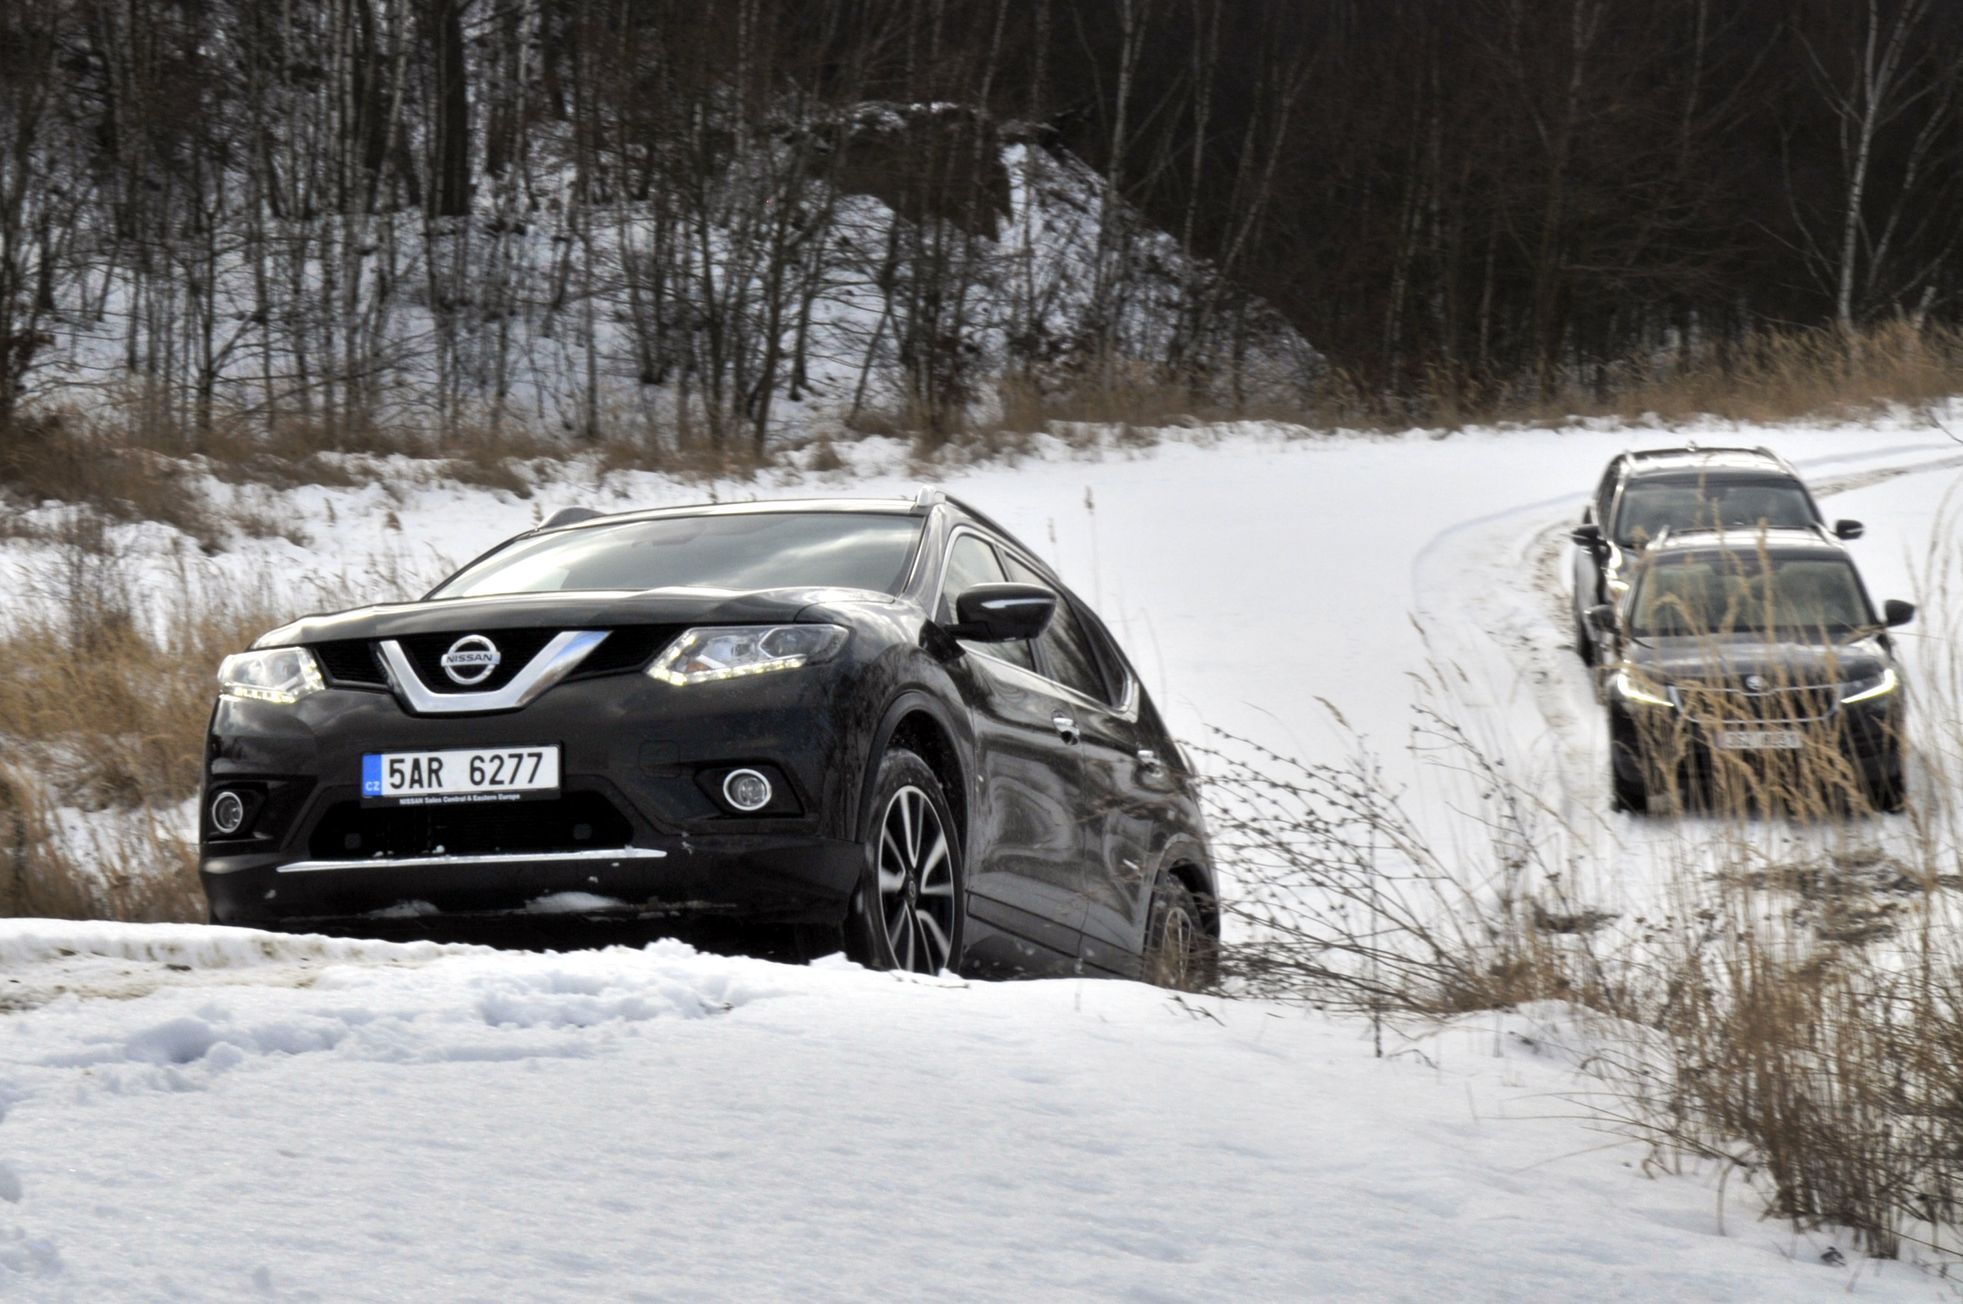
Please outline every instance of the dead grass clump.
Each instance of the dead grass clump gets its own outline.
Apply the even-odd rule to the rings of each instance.
[[[199,922],[208,914],[196,871],[196,846],[167,830],[163,814],[146,808],[128,811],[106,825],[93,825],[79,836],[64,836],[31,777],[11,765],[0,764],[0,916],[83,919],[104,918],[135,922]]]
[[[220,660],[278,621],[267,611],[220,608],[170,615],[166,630],[152,633],[127,609],[108,602],[71,618],[66,627],[41,628],[0,638],[0,660],[9,670],[0,680],[0,736],[37,759],[36,771],[62,803],[89,810],[169,805],[197,792],[202,741],[215,690],[212,676]]]
[[[132,446],[85,429],[69,415],[51,414],[17,419],[0,433],[0,490],[32,504],[53,501],[83,505],[114,521],[158,521],[184,532],[208,551],[217,549],[225,534],[204,500],[188,482],[180,463],[141,446]]]
[[[58,618],[0,635],[0,742],[0,913],[135,920],[198,920],[205,916],[195,872],[196,847],[177,826],[196,822],[184,807],[200,791],[203,742],[214,696],[216,664],[279,620],[270,602],[237,595],[170,594],[166,605],[144,604],[120,580],[124,570],[101,550],[75,545],[64,550],[69,569],[52,598]]]
[[[456,455],[447,458],[441,465],[440,476],[458,484],[508,493],[520,499],[529,499],[533,493],[533,486],[513,457],[494,447],[473,445]]]
[[[1693,340],[1612,359],[1563,366],[1549,375],[1483,376],[1461,367],[1434,365],[1421,369],[1415,383],[1391,389],[1369,387],[1339,372],[1323,377],[1308,408],[1308,421],[1393,429],[1415,424],[1453,428],[1472,423],[1562,424],[1578,418],[1658,419],[1671,424],[1712,417],[1750,423],[1861,416],[1891,403],[1924,408],[1955,396],[1963,370],[1963,330],[1896,319],[1845,334],[1835,328],[1764,330],[1739,339]]]

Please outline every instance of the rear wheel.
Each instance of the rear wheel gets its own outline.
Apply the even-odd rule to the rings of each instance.
[[[1154,891],[1148,923],[1142,969],[1144,980],[1157,986],[1180,991],[1199,991],[1213,984],[1217,971],[1217,946],[1205,927],[1204,919],[1190,890],[1175,878],[1162,874]]]
[[[882,758],[874,783],[865,826],[865,866],[851,902],[846,931],[848,955],[870,968],[935,973],[958,965],[965,917],[965,886],[959,839],[937,775],[916,753],[895,747]]]

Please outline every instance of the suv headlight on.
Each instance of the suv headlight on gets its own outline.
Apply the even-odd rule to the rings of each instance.
[[[1617,696],[1627,703],[1647,706],[1672,707],[1676,704],[1667,690],[1633,667],[1625,666],[1617,671],[1612,680],[1612,687]]]
[[[226,657],[217,672],[222,697],[280,704],[291,704],[308,695],[323,690],[325,684],[314,655],[307,648],[287,647],[244,652]]]
[[[702,627],[689,630],[673,642],[646,672],[650,677],[675,685],[697,684],[797,668],[829,659],[845,645],[848,630],[828,623],[777,626]]]
[[[1894,668],[1885,668],[1878,674],[1841,685],[1840,690],[1842,704],[1855,704],[1880,698],[1895,692],[1899,686],[1899,678]]]

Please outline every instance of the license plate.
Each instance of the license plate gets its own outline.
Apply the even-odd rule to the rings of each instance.
[[[369,754],[362,756],[362,796],[365,801],[400,805],[459,804],[557,796],[560,779],[560,748],[545,746]]]
[[[1718,747],[1725,750],[1797,750],[1803,747],[1803,737],[1800,732],[1791,730],[1732,730],[1718,733],[1715,740]]]

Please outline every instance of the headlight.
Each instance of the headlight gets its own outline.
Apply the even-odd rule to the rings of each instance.
[[[1612,682],[1615,693],[1628,703],[1652,706],[1670,707],[1676,705],[1667,691],[1633,668],[1625,667],[1617,671]]]
[[[689,630],[676,640],[645,673],[654,678],[675,685],[702,683],[795,668],[829,659],[846,643],[847,631],[843,627],[821,624],[775,626],[704,627]]]
[[[218,674],[222,696],[236,699],[289,704],[326,687],[313,654],[305,648],[288,647],[246,652],[229,656],[221,663]]]
[[[1900,684],[1897,674],[1893,668],[1885,668],[1879,674],[1846,684],[1841,685],[1841,703],[1850,704],[1876,699],[1895,692]]]

